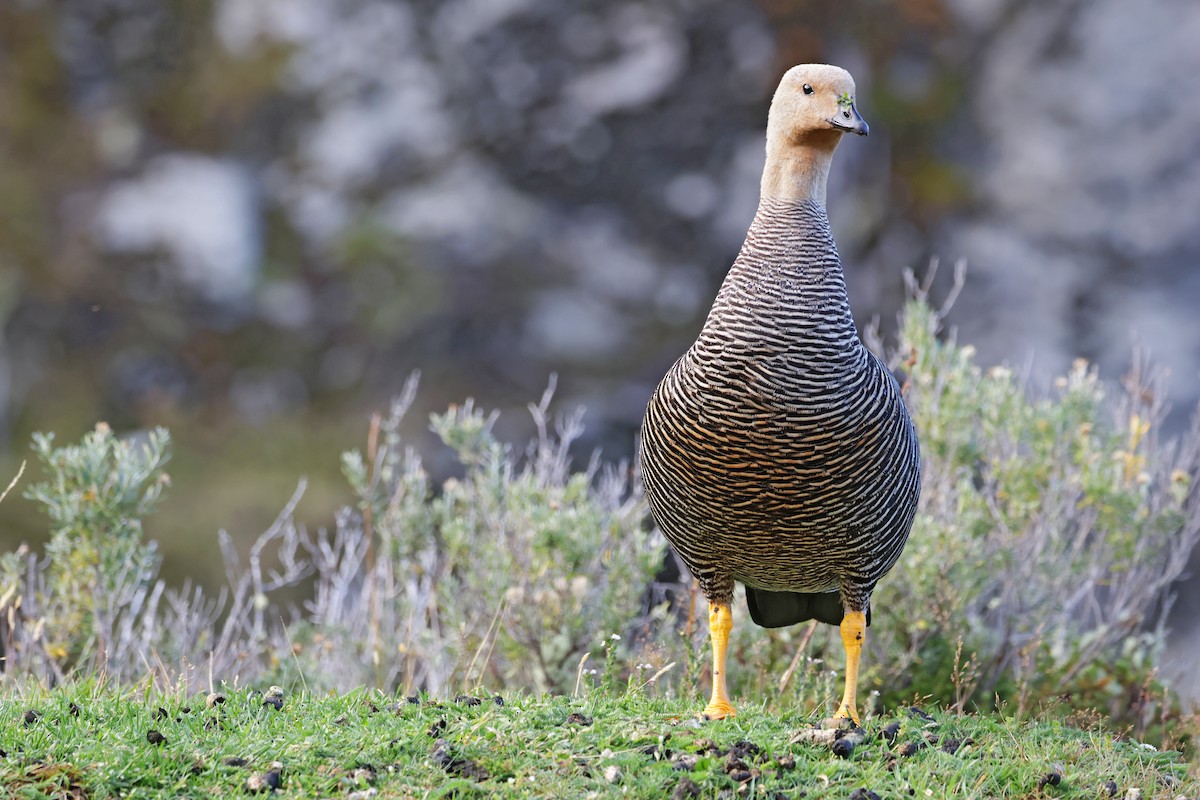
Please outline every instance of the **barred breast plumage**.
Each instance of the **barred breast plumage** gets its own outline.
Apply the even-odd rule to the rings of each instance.
[[[723,285],[698,340],[669,371],[649,403],[642,438],[642,470],[653,513],[662,530],[710,597],[729,600],[735,580],[760,589],[814,593],[841,590],[854,609],[863,609],[872,587],[893,566],[908,535],[919,484],[919,459],[915,433],[892,374],[860,342],[850,312],[839,260],[823,209],[811,203],[766,200],[758,211],[742,250]]]
[[[735,581],[745,584],[752,617],[771,627],[813,618],[844,626],[851,615],[865,613],[873,587],[898,559],[915,514],[920,480],[918,442],[897,383],[886,367],[862,345],[851,315],[843,274],[824,208],[824,175],[842,129],[867,132],[853,104],[853,82],[838,67],[807,65],[788,72],[772,105],[763,196],[740,253],[725,279],[697,340],[669,370],[649,402],[642,432],[641,461],[645,487],[655,521],[699,582],[715,613],[731,602]],[[812,137],[794,135],[809,117],[816,86],[837,97],[833,120],[817,113]],[[705,713],[725,717],[717,686],[714,680],[714,701]],[[856,719],[849,673],[848,697],[840,711]],[[796,109],[778,109],[784,92]],[[852,118],[861,129],[835,123]]]

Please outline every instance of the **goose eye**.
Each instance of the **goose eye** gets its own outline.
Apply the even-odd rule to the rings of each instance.
[[[808,83],[804,83],[802,88],[806,95],[811,95],[814,91],[812,87]]]

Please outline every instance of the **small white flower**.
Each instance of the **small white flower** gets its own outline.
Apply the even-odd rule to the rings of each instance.
[[[613,633],[610,637],[613,641],[620,641],[622,637],[618,634],[617,633]]]

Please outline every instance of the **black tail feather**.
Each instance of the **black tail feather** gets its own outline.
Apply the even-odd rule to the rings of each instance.
[[[751,618],[759,626],[768,628],[783,627],[813,619],[832,625],[840,625],[844,612],[839,592],[808,593],[768,591],[745,586],[746,598]],[[866,611],[866,621],[870,625],[871,613],[869,605]]]

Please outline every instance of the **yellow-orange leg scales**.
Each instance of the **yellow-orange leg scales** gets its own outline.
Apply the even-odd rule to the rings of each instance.
[[[849,719],[857,725],[859,721],[856,704],[856,694],[861,652],[866,630],[866,621],[864,612],[846,612],[840,625],[840,631],[846,655],[846,672],[843,698],[834,718],[838,720]]]
[[[726,657],[730,633],[733,626],[730,605],[709,603],[709,626],[713,657],[712,676],[712,692],[710,700],[702,714],[709,719],[719,719],[736,716],[736,710],[729,700],[726,684]]]
[[[736,716],[736,710],[729,699],[726,682],[726,660],[730,633],[733,627],[731,609],[728,604],[709,603],[709,625],[713,659],[711,699],[702,714],[709,719],[719,719]],[[856,704],[856,694],[862,645],[865,637],[866,622],[864,612],[846,612],[840,625],[840,632],[846,654],[846,678],[843,698],[834,719],[839,720],[852,720],[856,725],[860,722]]]

